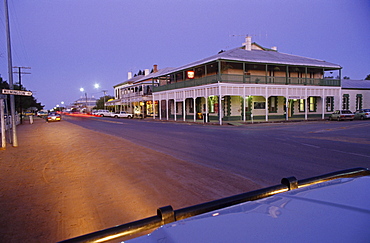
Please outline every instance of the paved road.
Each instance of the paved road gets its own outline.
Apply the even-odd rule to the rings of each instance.
[[[121,137],[135,143],[173,156],[183,160],[231,172],[252,180],[264,186],[279,184],[281,177],[295,176],[299,179],[305,178],[338,170],[356,167],[370,167],[370,121],[345,121],[341,122],[333,121],[277,123],[261,124],[252,124],[240,126],[219,126],[196,124],[123,119],[103,118],[82,118],[64,116],[64,120],[92,130]]]
[[[143,147],[121,138],[92,131],[65,121],[47,123],[41,119],[35,119],[32,125],[27,121],[17,128],[19,147],[12,147],[9,143],[6,149],[0,151],[0,228],[0,242],[56,242],[155,215],[159,207],[170,205],[175,209],[182,208],[261,188],[261,186],[235,174],[183,161],[159,152]],[[109,124],[99,120],[97,124]]]

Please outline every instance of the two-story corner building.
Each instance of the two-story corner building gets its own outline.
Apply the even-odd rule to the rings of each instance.
[[[247,37],[242,47],[226,51],[222,51],[215,55],[154,76],[154,83],[158,84],[153,90],[153,103],[158,104],[155,108],[156,119],[191,120],[201,119],[219,122],[235,120],[235,121],[266,120],[277,118],[284,119],[299,118],[303,119],[314,118],[324,118],[335,109],[342,106],[341,91],[341,66],[321,60],[281,53],[275,48],[268,49],[251,42],[251,38]],[[325,79],[326,74],[338,76],[338,79]]]
[[[114,86],[115,99],[107,103],[115,107],[115,111],[125,111],[134,114],[134,118],[135,117],[143,118],[149,116],[153,116],[154,112],[154,105],[152,97],[152,88],[158,85],[158,83],[153,81],[153,77],[160,75],[171,70],[171,68],[166,68],[158,70],[157,65],[153,65],[153,68],[150,74],[149,69],[145,69],[144,74],[133,77],[131,72],[128,73],[128,79],[121,83]]]

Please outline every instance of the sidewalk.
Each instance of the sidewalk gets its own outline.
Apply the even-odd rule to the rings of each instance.
[[[188,163],[132,143],[127,140],[85,129],[66,121],[46,123],[43,119],[35,119],[32,125],[27,121],[17,127],[18,139],[18,148],[7,144],[6,150],[0,150],[0,209],[0,242],[55,242],[147,217],[155,215],[157,208],[168,205],[176,209],[260,188],[261,187],[244,178],[214,169]]]

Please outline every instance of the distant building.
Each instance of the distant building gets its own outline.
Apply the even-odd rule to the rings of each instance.
[[[153,116],[154,112],[154,105],[152,95],[152,89],[158,85],[158,82],[153,79],[153,77],[160,75],[165,72],[168,72],[172,68],[166,68],[158,70],[157,65],[153,65],[153,69],[151,73],[147,68],[142,75],[132,76],[132,72],[128,72],[128,79],[125,81],[114,86],[114,90],[115,98],[113,101],[106,102],[106,105],[111,106],[115,106],[115,111],[126,111],[135,115],[133,116],[141,118],[149,116]]]
[[[73,104],[71,108],[78,111],[85,113],[90,113],[92,109],[96,106],[97,99],[93,97],[90,98],[86,97],[81,97],[80,99],[76,100]]]

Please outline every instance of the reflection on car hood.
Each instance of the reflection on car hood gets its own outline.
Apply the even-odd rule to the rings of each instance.
[[[263,199],[243,203],[219,210],[164,225],[149,235],[127,241],[131,243],[154,242],[368,242],[370,235],[370,176],[363,177],[338,179],[282,193]]]

